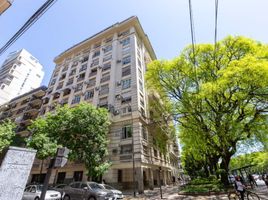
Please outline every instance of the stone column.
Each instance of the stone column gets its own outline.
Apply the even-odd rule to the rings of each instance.
[[[144,193],[144,189],[143,176],[143,168],[141,167],[137,167],[136,170],[136,181],[138,184],[137,183],[138,187],[137,185],[138,192],[139,194],[143,194]]]
[[[149,185],[149,189],[152,190],[154,189],[154,182],[153,175],[153,171],[150,167],[148,170],[148,177]]]

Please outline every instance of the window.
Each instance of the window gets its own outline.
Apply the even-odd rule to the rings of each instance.
[[[93,69],[92,68],[90,75],[89,73],[89,77],[95,76],[97,73],[97,68]]]
[[[142,128],[142,135],[143,139],[147,141],[147,132],[145,127],[143,125]]]
[[[94,58],[100,55],[100,50],[98,50],[94,52],[92,56],[92,58]]]
[[[106,62],[112,59],[112,55],[109,55],[103,58],[103,62]]]
[[[141,67],[141,62],[139,58],[138,61],[138,66]]]
[[[57,87],[56,90],[57,88],[57,90],[62,88],[63,86],[63,82],[60,82]]]
[[[126,46],[126,45],[130,44],[130,38],[129,37],[124,39],[121,41],[122,46]]]
[[[85,71],[87,68],[87,64],[83,64],[80,69],[79,72]]]
[[[143,84],[141,80],[139,80],[139,88],[142,93],[143,91]]]
[[[92,78],[94,79],[90,79],[87,83],[87,87],[90,87],[95,86],[96,82],[96,78]]]
[[[139,78],[142,79],[142,71],[139,69],[138,68]]]
[[[65,79],[66,75],[66,73],[64,74],[62,74],[59,80],[61,80]]]
[[[110,93],[109,92],[109,86],[107,83],[106,85],[102,85],[100,90],[99,95],[102,95]]]
[[[120,148],[120,154],[131,154],[132,152],[132,145],[130,144],[128,145],[122,145]]]
[[[124,139],[132,137],[132,126],[126,126],[122,127],[121,139]]]
[[[105,71],[111,68],[111,63],[109,62],[104,64],[103,63],[102,71]]]
[[[144,145],[143,146],[143,152],[146,156],[147,155],[149,154],[148,147]]]
[[[73,84],[73,82],[74,78],[70,78],[66,84],[66,86]]]
[[[130,55],[125,57],[122,59],[122,64],[125,65],[130,63],[131,61],[131,56]]]
[[[86,57],[83,57],[82,62],[83,63],[88,61],[89,57],[88,56],[84,56]]]
[[[81,96],[80,98],[80,96],[76,95],[72,101],[71,104],[79,103],[80,101]]]
[[[131,84],[131,79],[125,79],[127,80],[122,80],[122,89],[125,89],[130,88]]]
[[[110,80],[110,74],[105,74],[103,75],[102,76],[102,77],[100,81],[102,83]]]
[[[112,50],[112,45],[107,45],[109,46],[105,46],[103,49],[103,52],[106,53],[107,53]]]
[[[102,98],[100,98],[99,101],[99,107],[109,108],[108,107],[108,98],[106,97]]]
[[[158,157],[158,153],[156,149],[154,149],[154,156],[157,157]]]
[[[131,96],[127,97],[124,97],[121,101],[122,104],[126,103],[130,103],[131,101]]]
[[[99,59],[98,58],[93,60],[92,59],[91,67],[93,67],[99,64]]]
[[[89,90],[91,91],[86,91],[85,93],[84,100],[92,99],[94,96],[94,90]]]
[[[85,73],[81,73],[83,74],[79,74],[77,81],[79,81],[84,80],[85,76]]]
[[[69,76],[75,75],[76,73],[76,69],[72,69],[70,73],[69,72]]]
[[[64,72],[68,70],[68,66],[64,66],[64,69],[63,67],[62,72]]]
[[[75,171],[73,177],[74,181],[82,181],[83,173],[83,171]],[[77,187],[74,188],[79,188],[80,183],[75,183],[73,184],[78,184]]]
[[[131,66],[127,66],[127,67],[122,68],[122,77],[126,76],[131,74]]]
[[[132,108],[129,106],[122,108],[122,114],[132,113],[130,112],[132,112]]]
[[[91,91],[86,91],[84,99],[86,100],[91,99],[93,98],[94,94],[94,90],[89,90]]]
[[[2,91],[5,87],[5,85],[2,85],[1,87]]]
[[[122,55],[126,55],[130,53],[130,46],[125,46],[127,47],[124,47],[122,51]]]
[[[83,88],[83,83],[79,83],[79,85],[78,83],[74,91],[75,92],[81,91]]]
[[[119,37],[128,35],[130,32],[131,31],[127,30],[122,32],[118,35]]]
[[[56,83],[56,79],[53,79],[51,82],[50,86],[51,84],[51,86],[55,84]]]

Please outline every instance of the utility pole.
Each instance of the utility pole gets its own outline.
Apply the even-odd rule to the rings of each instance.
[[[45,179],[44,184],[43,186],[41,195],[40,200],[45,200],[45,198],[46,192],[48,188],[49,180],[51,176],[53,169],[53,168],[57,168],[62,167],[66,164],[68,160],[67,158],[70,150],[65,147],[62,148],[59,148],[57,149],[56,158],[51,159],[50,162]]]

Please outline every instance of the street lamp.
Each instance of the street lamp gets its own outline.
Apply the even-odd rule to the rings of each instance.
[[[132,168],[133,176],[133,196],[136,197],[136,187],[135,172],[135,163],[134,154],[135,156],[134,147],[134,127],[133,122],[134,124],[133,116],[133,112],[131,104],[128,102],[127,101],[128,108],[131,108],[131,116],[132,130],[131,128],[132,134],[132,158],[133,170]],[[120,100],[124,99],[122,95],[118,95],[118,96]]]

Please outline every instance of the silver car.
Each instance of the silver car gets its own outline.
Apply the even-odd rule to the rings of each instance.
[[[41,196],[42,189],[42,185],[30,185],[26,187],[24,191],[22,200],[39,200]],[[61,200],[61,196],[60,192],[52,190],[47,190],[45,198],[45,200]]]
[[[63,200],[80,200],[84,199],[89,200],[112,200],[114,199],[114,195],[113,194],[110,190],[104,189],[97,183],[93,182],[74,182],[64,188],[64,195]]]
[[[117,190],[114,188],[106,184],[98,184],[104,189],[106,189],[111,191],[111,193],[112,191],[114,195],[114,199],[112,200],[122,200],[123,198],[124,197],[122,192],[118,190]]]

